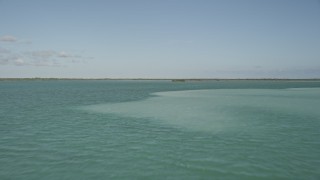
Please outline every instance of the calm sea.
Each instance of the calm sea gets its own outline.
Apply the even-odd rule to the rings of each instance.
[[[175,83],[167,81],[62,80],[56,81],[0,81],[0,179],[30,179],[34,180],[39,179],[157,179],[320,179],[320,81],[241,81],[237,80]]]

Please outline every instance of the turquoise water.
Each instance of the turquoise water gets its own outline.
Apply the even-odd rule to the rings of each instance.
[[[320,179],[320,100],[320,81],[221,81],[174,83],[167,81],[96,81],[92,80],[70,81],[4,81],[0,83],[0,179]]]

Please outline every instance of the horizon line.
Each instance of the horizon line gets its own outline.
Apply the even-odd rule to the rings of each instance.
[[[0,79],[1,81],[6,80],[164,80],[181,81],[201,81],[220,80],[320,80],[320,78],[69,78],[65,77],[61,78],[53,77],[17,77],[11,77],[1,78],[0,76]]]

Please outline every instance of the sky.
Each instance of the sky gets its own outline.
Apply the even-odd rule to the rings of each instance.
[[[0,0],[0,78],[16,77],[97,78],[320,78],[320,0],[314,0],[139,0]]]

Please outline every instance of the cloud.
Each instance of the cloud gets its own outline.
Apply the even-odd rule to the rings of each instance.
[[[27,62],[21,58],[16,58],[13,62],[15,65],[20,66],[29,65],[28,62]]]
[[[0,41],[5,42],[16,42],[17,40],[17,38],[13,36],[9,35],[5,35],[1,37],[0,36]]]
[[[86,58],[80,55],[64,51],[48,50],[38,50],[24,51],[20,48],[16,48],[9,46],[11,49],[0,47],[0,65],[4,65],[27,66],[64,66],[72,63],[72,64],[85,62],[85,59],[89,59],[91,58]],[[23,41],[13,36],[10,35],[0,36],[0,42],[19,42],[14,44],[15,47],[22,43],[32,43],[29,41]]]
[[[62,51],[63,52],[59,52],[57,56],[63,58],[71,58],[76,56],[73,56],[67,53]]]
[[[8,56],[0,55],[0,65],[6,65],[14,63],[14,61],[19,57],[12,56],[14,55],[8,55],[10,56],[6,55]]]
[[[60,51],[60,52],[52,50],[38,50],[40,51],[25,52],[23,58],[27,60],[28,63],[21,63],[21,65],[25,65],[42,66],[63,66],[67,63],[80,63],[84,61],[84,57],[77,55],[71,54],[64,51]]]
[[[56,55],[57,53],[55,51],[49,50],[43,50],[41,51],[35,51],[31,52],[31,56],[35,58],[43,58],[47,59],[45,58],[50,58]]]
[[[53,63],[57,61],[53,59],[54,53],[51,51],[40,51],[29,53],[22,53],[15,51],[13,51],[13,52],[3,48],[1,48],[0,51],[0,65],[6,65],[25,66],[56,66],[57,63]]]
[[[67,53],[63,51],[59,52],[51,50],[44,50],[40,51],[35,51],[31,52],[31,55],[36,58],[79,58],[82,56],[78,56]]]

